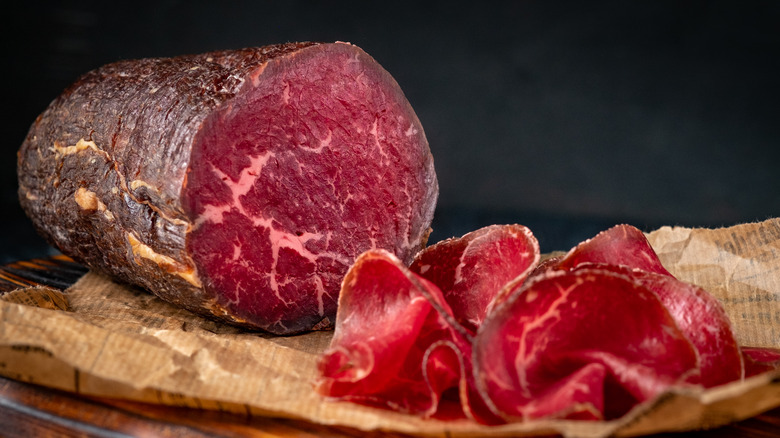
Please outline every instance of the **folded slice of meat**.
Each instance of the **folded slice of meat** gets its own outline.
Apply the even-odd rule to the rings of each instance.
[[[485,317],[491,303],[508,283],[518,284],[525,280],[529,273],[538,262],[540,257],[538,241],[527,227],[520,225],[491,225],[466,234],[461,237],[448,239],[426,248],[417,254],[410,268],[414,272],[436,284],[443,293],[455,316],[456,320],[470,330],[475,331]]]
[[[677,279],[671,276],[633,269],[622,266],[586,263],[578,266],[575,270],[596,268],[610,271],[624,275],[655,293],[674,319],[677,325],[694,346],[700,359],[700,374],[690,376],[689,383],[698,383],[706,387],[711,387],[741,379],[743,375],[743,360],[732,324],[720,302],[708,292],[700,287]]]
[[[672,277],[643,271],[635,271],[630,275],[640,284],[655,292],[674,319],[678,326],[693,344],[699,356],[701,373],[699,382],[705,387],[711,387],[742,379],[744,374],[742,356],[731,322],[721,304],[717,299],[705,290],[695,285],[678,280]]]
[[[529,277],[548,272],[558,269],[558,266],[563,258],[563,255],[559,255],[555,256],[550,256],[546,258],[541,260],[532,271],[529,275]]]
[[[346,275],[340,295],[334,337],[319,361],[319,376],[316,388],[319,393],[328,397],[382,407],[428,417],[436,413],[443,393],[452,389],[457,396],[465,375],[461,348],[469,342],[441,315],[452,314],[436,286],[408,270],[395,256],[385,250],[371,250],[361,255]]]
[[[643,233],[638,229],[630,225],[622,224],[603,231],[592,238],[580,243],[559,259],[556,269],[567,270],[584,263],[600,263],[626,266],[630,268],[666,275],[671,275],[663,266],[657,255]]]
[[[473,366],[476,386],[494,413],[509,421],[547,417],[558,418],[614,418],[625,414],[632,406],[656,396],[673,385],[683,384],[691,374],[698,373],[698,358],[694,348],[655,293],[640,285],[627,276],[606,270],[581,269],[574,271],[555,271],[531,277],[485,319],[473,343]]]
[[[745,365],[745,377],[750,377],[770,371],[780,369],[780,349],[756,347],[742,347],[741,350]]]

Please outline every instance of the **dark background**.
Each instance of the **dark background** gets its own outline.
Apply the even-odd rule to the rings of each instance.
[[[780,216],[780,109],[780,2],[720,1],[628,1],[403,2],[205,1],[166,0],[150,2],[27,2],[5,18],[2,144],[0,150],[2,201],[0,252],[3,262],[51,253],[25,219],[16,201],[15,154],[34,118],[78,75],[106,63],[127,58],[165,56],[300,40],[349,41],[365,49],[396,78],[422,121],[435,158],[441,188],[432,240],[461,234],[487,224],[517,222],[530,226],[540,239],[543,251],[564,249],[617,222],[628,222],[648,231],[661,225],[722,226]]]

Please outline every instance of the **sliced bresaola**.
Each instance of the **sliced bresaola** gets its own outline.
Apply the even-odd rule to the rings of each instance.
[[[550,256],[540,261],[529,275],[529,277],[555,270],[557,269],[559,264],[563,257],[563,255],[559,255],[555,256]]]
[[[701,360],[701,373],[699,382],[707,388],[743,378],[743,362],[730,320],[718,300],[703,289],[677,279],[663,267],[657,255],[641,231],[631,225],[618,225],[600,233],[594,237],[579,244],[564,256],[551,262],[551,267],[539,268],[535,273],[551,269],[603,268],[623,273],[656,293],[675,319],[677,323],[696,348]]]
[[[677,279],[671,276],[611,265],[595,264],[581,264],[577,269],[591,269],[595,267],[621,273],[655,293],[670,313],[678,326],[695,347],[700,360],[700,376],[692,375],[688,382],[698,383],[706,387],[711,387],[741,379],[743,375],[743,364],[742,355],[731,322],[719,301],[707,291],[695,285]]]
[[[392,254],[383,250],[371,250],[362,254],[346,274],[340,295],[334,336],[329,347],[320,358],[317,390],[320,394],[337,399],[378,406],[429,418],[438,411],[442,394],[448,390],[457,396],[465,380],[466,373],[462,351],[469,343],[443,315],[452,315],[437,286],[413,273]]]
[[[494,413],[509,421],[543,418],[608,419],[621,416],[636,404],[654,397],[674,385],[683,384],[699,367],[696,351],[655,293],[619,273],[596,269],[581,269],[574,271],[554,271],[530,278],[485,319],[473,343],[473,367],[476,386]]]
[[[641,284],[656,293],[683,332],[696,348],[700,361],[700,383],[705,387],[713,387],[743,378],[743,364],[741,354],[731,322],[719,301],[705,290],[695,285],[668,276],[641,271],[634,271],[633,278]]]
[[[442,292],[457,321],[470,330],[475,331],[485,317],[491,303],[508,283],[520,284],[538,262],[540,257],[538,241],[526,226],[515,225],[491,225],[466,234],[461,237],[448,239],[428,247],[417,254],[410,268],[414,272],[436,284]]]
[[[556,269],[568,270],[582,263],[600,263],[626,266],[630,268],[672,276],[665,268],[643,233],[637,228],[630,225],[622,224],[603,231],[592,238],[580,243],[559,259]]]
[[[477,389],[472,370],[472,358],[471,337],[456,337],[451,341],[439,341],[431,345],[426,352],[426,356],[423,361],[426,368],[426,378],[432,382],[430,387],[438,389],[443,395],[439,401],[439,406],[434,418],[441,419],[458,419],[467,418],[486,425],[504,424],[505,420],[495,414],[486,403]],[[454,367],[455,363],[461,364],[459,370]],[[457,377],[458,386],[454,386]]]
[[[773,348],[751,347],[742,347],[741,350],[745,365],[745,377],[750,377],[770,371],[780,369],[780,350]]]

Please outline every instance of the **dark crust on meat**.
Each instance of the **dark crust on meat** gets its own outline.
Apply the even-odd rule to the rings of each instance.
[[[186,177],[192,143],[203,121],[211,112],[236,94],[247,76],[273,58],[287,55],[315,44],[306,42],[165,58],[154,58],[116,62],[87,73],[65,91],[33,123],[18,155],[19,198],[22,206],[40,234],[64,253],[94,269],[153,291],[165,300],[200,313],[221,313],[203,293],[193,264],[186,252],[186,234],[190,226],[179,200]]]

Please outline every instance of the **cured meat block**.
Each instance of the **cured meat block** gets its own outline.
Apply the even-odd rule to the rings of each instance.
[[[412,271],[429,280],[438,286],[453,311],[456,320],[470,330],[475,331],[485,317],[489,308],[500,292],[508,283],[517,284],[522,283],[539,260],[540,254],[538,242],[529,229],[521,225],[492,225],[466,234],[461,237],[444,240],[426,248],[418,254],[410,267]]]
[[[655,294],[623,275],[600,269],[581,269],[574,271],[556,271],[532,277],[512,294],[484,320],[473,343],[473,370],[477,387],[495,413],[508,421],[519,421],[537,418],[607,419],[621,416],[636,404],[654,397],[671,386],[685,383],[690,375],[698,372],[698,358],[695,350]]]
[[[395,80],[365,52],[350,44],[292,43],[266,47],[183,56],[117,62],[87,73],[57,98],[33,124],[18,154],[20,202],[40,233],[63,252],[94,269],[149,290],[172,303],[234,323],[285,335],[333,325],[341,278],[359,254],[373,248],[387,249],[406,264],[425,244],[438,192],[433,160],[421,124]]]

